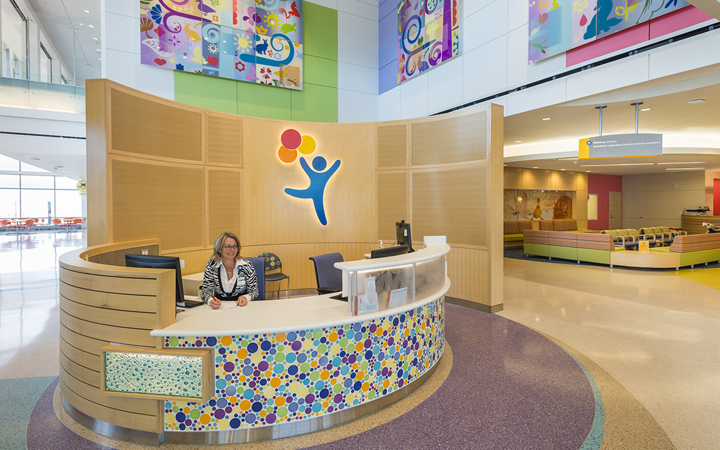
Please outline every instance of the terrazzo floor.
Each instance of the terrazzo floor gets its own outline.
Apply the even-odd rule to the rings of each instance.
[[[582,448],[674,448],[717,448],[720,407],[715,406],[720,382],[716,344],[720,330],[720,291],[672,273],[645,274],[598,267],[561,266],[539,262],[505,259],[505,311],[494,316],[449,303],[446,308],[448,352],[433,375],[417,392],[380,413],[324,432],[276,441],[246,445],[242,448],[439,448]],[[85,246],[82,232],[0,236],[0,338],[4,342],[0,355],[0,448],[136,448],[108,440],[99,445],[91,432],[81,437],[63,425],[55,388],[58,369],[57,257],[63,252]]]

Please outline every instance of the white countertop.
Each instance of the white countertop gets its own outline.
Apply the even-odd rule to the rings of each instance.
[[[446,294],[450,286],[450,280],[446,277],[444,286],[435,293],[420,301],[395,308],[358,316],[351,316],[348,310],[348,302],[329,298],[333,294],[285,299],[252,301],[245,307],[236,307],[233,302],[223,302],[222,309],[214,310],[204,304],[178,314],[175,323],[165,328],[153,330],[150,334],[154,336],[227,336],[265,334],[323,328],[370,320],[404,312],[425,305]]]

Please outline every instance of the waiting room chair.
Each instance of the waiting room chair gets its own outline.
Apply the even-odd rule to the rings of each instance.
[[[260,258],[264,258],[264,273],[265,281],[278,282],[278,286],[277,297],[279,298],[282,280],[287,279],[287,286],[288,298],[289,296],[289,275],[282,273],[282,263],[279,257],[272,253],[265,252],[257,256]],[[275,270],[279,270],[279,272],[274,272]]]
[[[335,263],[345,261],[340,253],[335,252],[311,257],[309,259],[313,261],[315,269],[317,288],[319,295],[342,291],[342,271],[334,267]]]
[[[257,278],[257,282],[259,293],[259,297],[255,300],[265,300],[265,259],[261,257],[244,257],[243,259],[251,263],[256,273]]]

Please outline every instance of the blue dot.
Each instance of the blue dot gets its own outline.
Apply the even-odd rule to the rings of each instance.
[[[212,337],[207,337],[206,342],[207,345],[210,346],[215,346],[217,342],[217,341],[216,337],[214,337],[210,336]]]
[[[253,368],[250,366],[244,366],[242,371],[244,375],[249,376],[253,374]]]
[[[297,334],[294,332],[290,332],[287,336],[287,340],[288,342],[292,342],[296,340],[297,338]]]
[[[290,365],[288,369],[288,373],[289,375],[293,375],[297,374],[298,370],[299,370],[297,366],[295,365]]]
[[[216,388],[219,389],[223,389],[225,388],[227,384],[225,379],[220,379],[216,381]]]
[[[320,156],[318,156],[313,159],[312,164],[313,168],[317,171],[324,171],[327,166],[327,162],[324,157]]]
[[[248,400],[252,399],[254,395],[254,391],[251,389],[246,389],[243,393],[243,397]]]
[[[252,424],[255,422],[256,417],[254,414],[250,413],[248,413],[245,419],[247,423]]]
[[[258,402],[256,402],[252,404],[252,410],[255,412],[260,412],[262,409],[262,403]]]
[[[297,357],[297,361],[300,363],[304,363],[307,359],[307,355],[304,353],[300,353]]]
[[[285,359],[288,363],[292,363],[295,362],[296,358],[296,355],[293,353],[288,353],[287,355],[286,353]]]
[[[247,351],[251,354],[257,352],[258,348],[258,346],[257,344],[253,342],[247,346]]]
[[[264,351],[268,351],[272,346],[271,342],[269,341],[263,341],[261,344],[261,349]]]
[[[217,402],[217,407],[221,408],[225,408],[226,405],[227,407],[227,400],[224,398],[219,398]]]
[[[240,427],[241,423],[241,421],[237,418],[233,418],[230,422],[230,427],[234,429],[236,429]]]

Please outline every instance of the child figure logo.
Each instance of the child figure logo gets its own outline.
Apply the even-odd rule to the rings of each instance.
[[[312,200],[318,219],[323,226],[327,225],[327,220],[324,208],[324,191],[329,180],[339,168],[341,161],[337,159],[327,171],[327,162],[323,156],[317,156],[312,159],[311,168],[304,156],[299,158],[301,167],[309,178],[310,184],[306,189],[294,189],[288,188],[284,189],[285,193],[293,197]],[[290,164],[296,160],[298,151],[304,155],[309,155],[315,151],[317,142],[309,135],[301,135],[297,130],[289,129],[282,132],[281,139],[282,146],[278,149],[278,156],[283,163]]]

